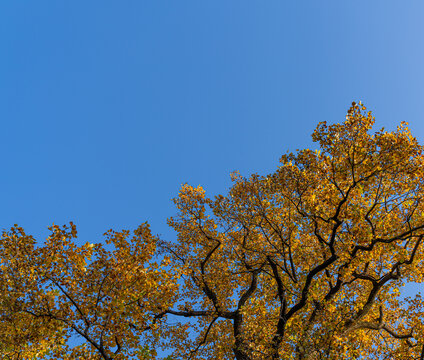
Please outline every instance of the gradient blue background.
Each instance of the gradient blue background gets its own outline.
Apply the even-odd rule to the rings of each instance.
[[[225,192],[230,183],[229,173],[237,169],[243,174],[271,172],[277,167],[279,156],[288,150],[313,146],[310,137],[318,121],[341,122],[351,102],[361,100],[375,113],[377,127],[392,129],[402,120],[408,121],[416,137],[424,143],[424,36],[424,1],[403,1],[314,1],[252,1],[242,0],[220,1],[85,1],[21,1],[5,0],[0,3],[0,192],[0,228],[8,228],[17,222],[41,241],[48,234],[47,226],[75,221],[81,241],[99,242],[107,229],[133,228],[147,219],[153,231],[170,240],[175,236],[166,225],[166,218],[176,213],[170,198],[176,195],[182,183],[202,184],[210,195]]]

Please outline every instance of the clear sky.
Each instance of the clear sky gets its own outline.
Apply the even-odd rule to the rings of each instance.
[[[379,0],[368,1],[297,1],[271,0],[155,1],[125,0],[21,1],[5,0],[0,2],[0,150],[1,154],[0,189],[1,193],[0,228],[8,228],[16,222],[40,240],[48,234],[47,225],[76,222],[82,242],[98,242],[107,228],[132,229],[147,219],[152,225],[152,230],[166,238],[174,237],[166,224],[166,218],[176,213],[170,198],[176,195],[182,183],[201,184],[210,195],[226,192],[230,172],[238,170],[245,175],[255,172],[264,174],[274,170],[282,153],[312,146],[310,135],[319,121],[342,122],[351,102],[362,100],[376,116],[376,128],[394,129],[401,120],[408,121],[416,137],[424,144],[424,2]]]

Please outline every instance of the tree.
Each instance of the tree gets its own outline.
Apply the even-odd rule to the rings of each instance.
[[[196,318],[198,338],[186,341],[186,347],[176,351],[181,358],[204,358],[245,360],[250,359],[403,359],[424,358],[422,312],[422,301],[420,297],[402,300],[398,289],[406,282],[422,282],[424,268],[422,240],[424,235],[424,214],[423,149],[412,136],[404,123],[394,132],[379,131],[370,135],[374,119],[362,104],[352,104],[344,123],[332,125],[319,123],[312,137],[321,149],[313,151],[308,149],[282,156],[280,168],[268,176],[253,175],[248,178],[233,174],[234,183],[227,196],[218,196],[213,200],[206,197],[203,189],[184,186],[175,201],[180,215],[168,221],[178,234],[178,243],[163,245],[183,270],[183,284],[180,290],[181,305],[176,310],[167,310],[169,314]]]
[[[44,350],[63,358],[82,358],[121,359],[148,356],[147,345],[153,357],[157,346],[172,348],[174,359],[230,359],[245,360],[268,359],[424,359],[423,302],[420,296],[403,299],[398,289],[407,282],[422,282],[424,273],[423,150],[403,122],[394,133],[381,130],[371,134],[374,119],[361,103],[353,103],[344,123],[331,125],[319,123],[313,135],[319,150],[303,150],[281,156],[281,164],[275,172],[266,176],[253,175],[248,178],[233,173],[233,184],[227,195],[208,198],[202,188],[184,185],[175,201],[179,214],[168,221],[178,234],[176,242],[165,242],[153,236],[145,223],[128,239],[129,232],[107,234],[115,249],[112,253],[99,244],[78,247],[70,240],[77,235],[75,228],[52,228],[52,235],[44,246],[36,248],[33,240],[18,227],[3,235],[0,248],[2,284],[3,289],[1,331],[13,325],[19,332],[25,318],[32,319],[33,326],[43,331]],[[77,332],[87,343],[75,350],[66,348],[66,337]],[[152,261],[155,254],[165,258],[160,264]],[[21,344],[22,354],[32,347]],[[12,354],[10,344],[0,345]],[[31,336],[35,336],[30,327],[24,328]]]
[[[170,270],[165,270],[168,260],[164,259],[161,264],[151,261],[156,249],[157,238],[152,236],[148,224],[142,224],[130,239],[128,231],[106,233],[106,244],[111,250],[100,244],[86,244],[78,247],[73,241],[77,235],[75,224],[71,223],[69,227],[54,226],[50,228],[52,233],[43,246],[36,247],[33,237],[26,235],[23,229],[17,226],[3,234],[0,245],[1,262],[0,275],[2,292],[0,320],[0,348],[3,359],[33,359],[37,358],[80,359],[102,359],[106,360],[136,358],[150,360],[154,354],[149,352],[145,345],[150,341],[155,341],[161,333],[160,323],[164,314],[156,314],[159,308],[168,308],[172,302],[177,289]],[[70,346],[67,340],[74,335],[79,336],[83,343],[77,346]]]

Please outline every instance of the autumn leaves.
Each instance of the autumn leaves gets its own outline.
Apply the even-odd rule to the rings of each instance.
[[[52,227],[50,236],[44,244],[37,246],[34,239],[17,226],[2,234],[0,245],[1,327],[0,348],[5,358],[16,359],[50,358],[71,359],[153,359],[159,346],[169,350],[175,359],[364,359],[377,358],[410,359],[422,357],[423,339],[423,303],[421,298],[402,299],[398,289],[407,281],[422,282],[424,267],[423,149],[403,123],[395,132],[379,131],[372,133],[373,117],[361,103],[354,103],[347,113],[346,122],[332,125],[319,123],[312,137],[319,149],[307,149],[282,156],[280,165],[275,172],[266,176],[253,175],[247,178],[235,173],[228,194],[209,199],[202,187],[183,186],[175,201],[178,213],[168,221],[177,233],[177,241],[167,242],[154,236],[145,222],[134,233],[107,231],[105,243],[78,245],[76,226]],[[82,344],[74,346],[68,341],[71,336],[78,336]]]

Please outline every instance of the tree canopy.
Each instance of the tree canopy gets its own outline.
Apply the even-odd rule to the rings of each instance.
[[[401,297],[400,288],[406,283],[423,281],[424,267],[424,184],[423,149],[403,122],[395,131],[371,131],[375,120],[362,103],[352,103],[344,122],[331,125],[319,123],[311,138],[318,145],[316,150],[306,149],[283,155],[275,172],[265,176],[232,174],[233,183],[227,194],[209,198],[201,187],[184,185],[174,201],[179,213],[168,222],[178,235],[176,241],[165,241],[153,235],[145,222],[132,235],[127,231],[106,233],[106,244],[77,245],[75,225],[51,227],[51,236],[41,246],[18,225],[3,234],[0,243],[0,317],[0,351],[5,359],[153,359],[159,348],[169,349],[172,359],[230,359],[245,360],[268,359],[424,359],[423,302],[419,294],[412,298]],[[77,335],[82,343],[71,347],[68,339]]]

